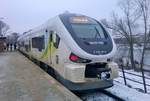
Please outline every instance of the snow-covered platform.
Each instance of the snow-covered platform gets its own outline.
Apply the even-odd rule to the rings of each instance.
[[[37,66],[22,55],[20,53],[16,52],[9,53],[5,52],[7,53],[0,53],[0,101],[80,101],[80,99],[64,87],[54,79]]]

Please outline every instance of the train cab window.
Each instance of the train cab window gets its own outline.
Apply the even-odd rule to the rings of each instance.
[[[76,36],[77,37],[83,39],[103,39],[107,38],[106,32],[105,31],[101,24],[100,24],[95,20],[91,18],[80,16],[82,17],[71,17],[69,21],[70,21],[71,27],[71,29]]]
[[[88,38],[92,39],[90,38],[95,39],[95,38],[98,39],[105,38],[104,32],[100,25],[96,24],[72,24],[72,27],[78,38]]]
[[[32,48],[36,48],[40,51],[43,51],[41,50],[45,48],[44,35],[41,36],[32,38]]]
[[[52,31],[51,38],[53,39],[51,39],[53,42],[55,48],[58,48],[60,40],[60,38],[57,34],[56,32]]]

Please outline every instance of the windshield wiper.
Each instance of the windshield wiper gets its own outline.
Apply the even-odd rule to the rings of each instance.
[[[100,39],[101,38],[100,34],[96,27],[95,28],[96,32],[97,32],[95,36],[95,38],[99,38],[97,37],[98,35]]]
[[[88,41],[84,41],[84,42],[86,45],[90,45],[90,44]]]

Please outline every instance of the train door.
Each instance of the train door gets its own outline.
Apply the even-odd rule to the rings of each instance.
[[[50,62],[52,65],[56,65],[56,56],[58,58],[57,54],[56,50],[57,51],[60,39],[55,31],[51,31],[50,34],[49,41],[50,39]],[[57,62],[58,62],[58,61],[57,60]]]

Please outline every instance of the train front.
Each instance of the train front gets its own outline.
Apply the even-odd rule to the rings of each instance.
[[[61,20],[65,26],[71,36],[71,37],[65,36],[68,37],[68,42],[66,42],[70,48],[70,55],[69,57],[70,63],[66,63],[64,67],[65,69],[65,77],[66,81],[64,81],[65,84],[69,89],[74,90],[83,90],[98,89],[102,89],[107,88],[113,86],[113,79],[117,77],[118,77],[118,65],[110,60],[113,56],[116,50],[116,46],[112,38],[109,34],[99,22],[92,18],[86,16],[73,14],[64,14],[60,15]]]

